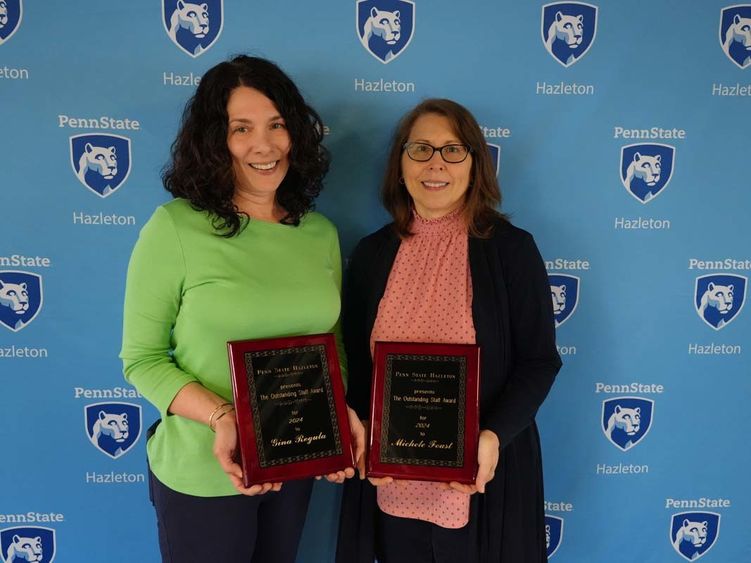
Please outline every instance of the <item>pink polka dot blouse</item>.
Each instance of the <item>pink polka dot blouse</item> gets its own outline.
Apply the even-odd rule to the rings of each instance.
[[[370,341],[372,355],[375,341],[396,341],[475,344],[476,336],[472,316],[472,289],[468,258],[468,243],[467,230],[460,212],[456,211],[439,219],[425,220],[415,213],[411,228],[415,235],[401,243],[383,297],[380,302]],[[403,481],[378,487],[377,500],[379,508],[390,515],[427,521],[446,528],[460,528],[467,524],[469,515],[469,495],[444,489],[437,482]]]

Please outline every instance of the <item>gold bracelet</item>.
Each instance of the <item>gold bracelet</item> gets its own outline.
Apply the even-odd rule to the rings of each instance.
[[[215,408],[211,413],[208,419],[208,425],[213,432],[214,429],[214,425],[213,427],[214,420],[213,420],[215,415],[217,414],[219,410],[226,406],[233,406],[232,404],[228,402],[224,402],[216,407]]]
[[[215,432],[216,424],[220,419],[230,412],[235,411],[234,406],[229,406],[231,407],[227,409],[217,416],[212,427],[210,427],[213,432]]]

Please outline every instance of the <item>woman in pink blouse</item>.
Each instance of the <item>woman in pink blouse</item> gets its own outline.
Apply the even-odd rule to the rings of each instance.
[[[383,203],[395,221],[360,241],[351,258],[345,290],[343,320],[349,367],[348,402],[364,420],[368,415],[374,341],[393,341],[479,344],[481,351],[480,425],[477,478],[473,485],[381,479],[348,483],[344,490],[337,562],[415,563],[463,562],[492,563],[536,563],[546,561],[540,445],[534,418],[561,365],[556,349],[548,281],[543,262],[530,234],[511,225],[496,209],[501,199],[492,158],[476,121],[464,107],[449,100],[433,99],[422,102],[401,120],[393,140],[382,190]]]

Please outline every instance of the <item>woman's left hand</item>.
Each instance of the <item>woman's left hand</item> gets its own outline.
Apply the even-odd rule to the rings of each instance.
[[[500,442],[498,436],[493,432],[489,430],[484,430],[480,432],[478,444],[478,470],[475,483],[471,485],[462,484],[457,482],[451,482],[446,487],[467,494],[473,494],[476,492],[484,493],[486,489],[486,484],[494,478],[496,468],[498,464],[500,452]]]
[[[355,467],[359,473],[360,479],[365,479],[365,429],[356,412],[347,406],[348,418],[351,434],[351,439],[354,450]],[[343,470],[325,475],[326,480],[332,483],[342,484],[345,479],[353,477],[355,473],[355,468],[349,467]]]

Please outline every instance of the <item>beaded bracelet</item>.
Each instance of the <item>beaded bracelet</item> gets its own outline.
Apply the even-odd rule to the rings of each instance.
[[[213,431],[215,430],[214,425],[215,424],[214,417],[223,407],[229,406],[234,408],[232,404],[233,403],[225,402],[216,407],[211,413],[208,419],[208,424],[209,428]]]
[[[215,433],[216,424],[220,419],[230,412],[235,411],[234,406],[229,405],[231,406],[230,407],[217,416],[214,422],[213,426],[210,426],[211,430]]]

